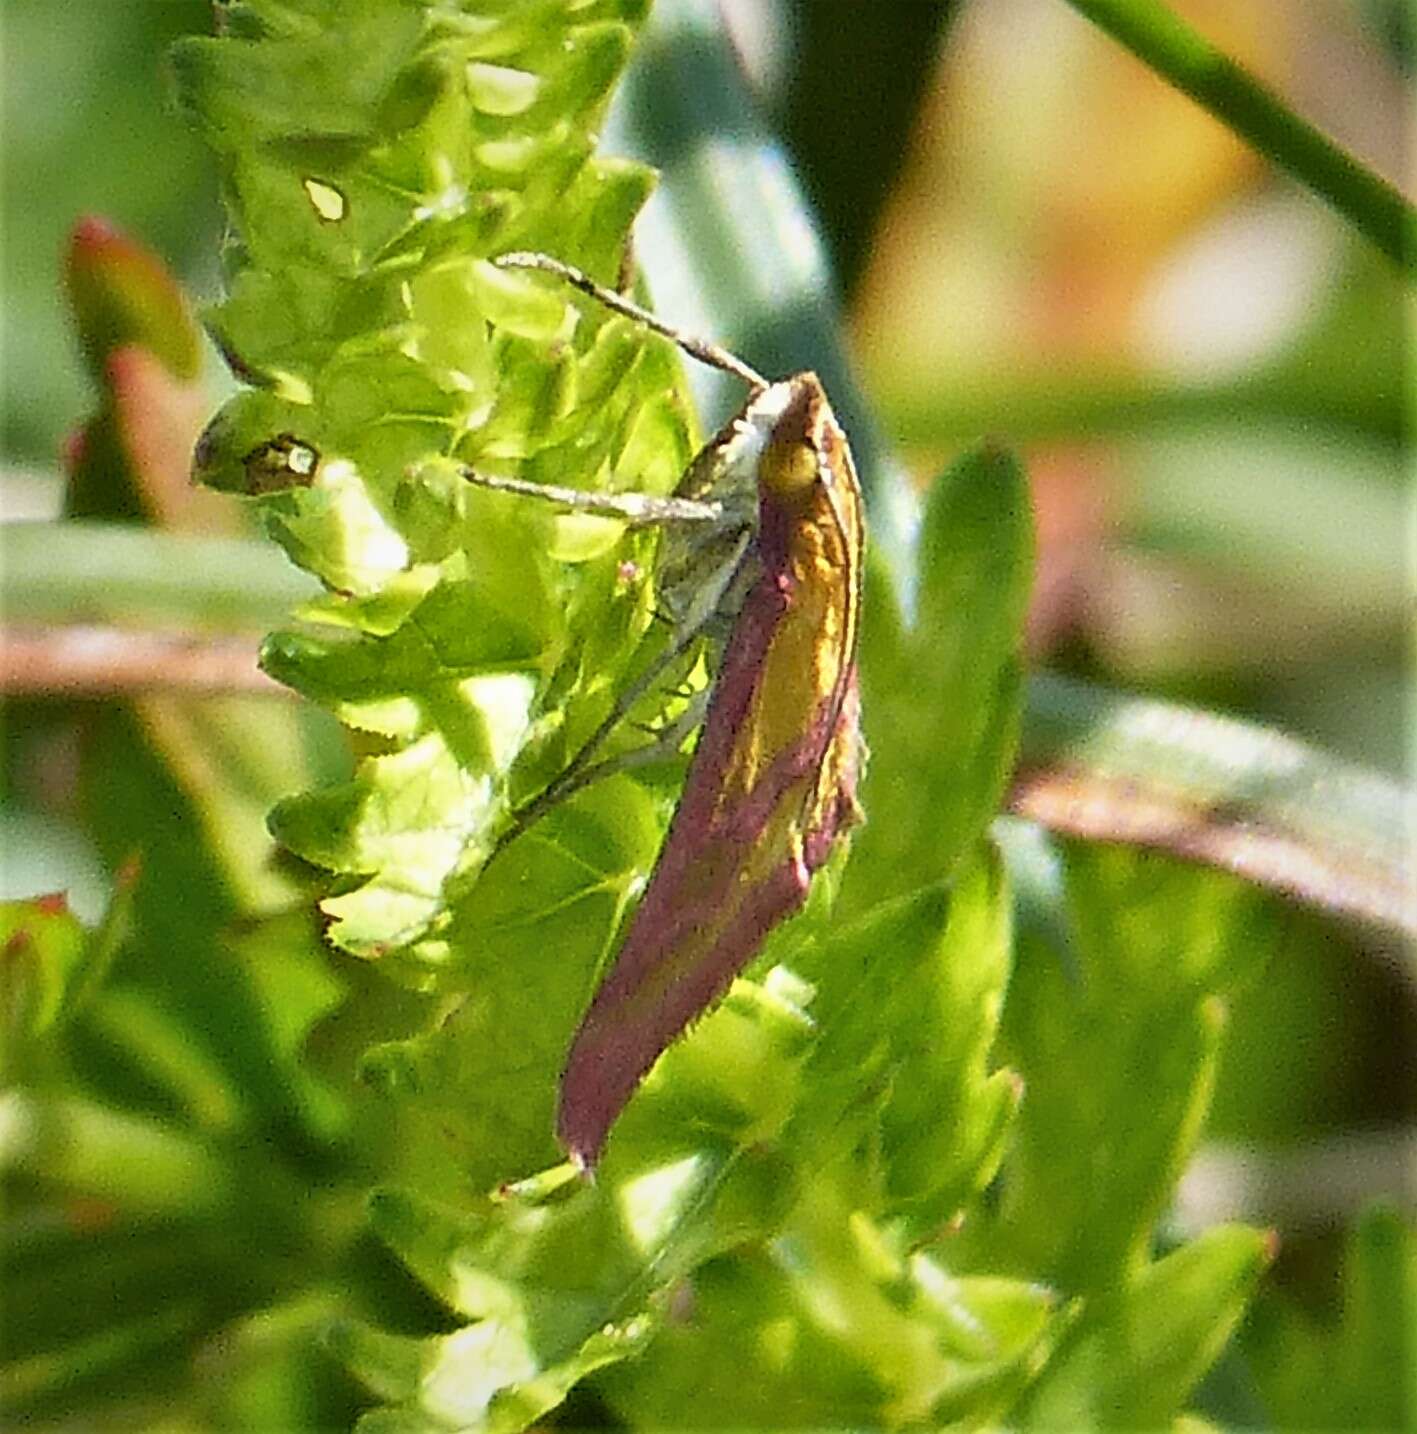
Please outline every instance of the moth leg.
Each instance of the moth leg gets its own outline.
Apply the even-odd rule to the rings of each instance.
[[[559,787],[558,800],[562,800],[606,777],[669,758],[678,751],[689,734],[702,725],[707,707],[711,688],[705,688],[695,693],[694,699],[678,717],[657,727],[644,724],[639,728],[652,738],[648,743],[625,753],[584,766]]]
[[[645,745],[619,755],[598,761],[578,760],[583,755],[588,757],[599,739],[599,735],[583,746],[577,760],[573,760],[549,787],[514,812],[511,827],[499,838],[494,854],[524,832],[554,806],[606,777],[666,759],[678,751],[689,734],[702,724],[711,690],[704,687],[679,717],[658,727],[641,726],[652,739]],[[622,714],[617,711],[613,716],[617,722]]]
[[[706,701],[707,687],[695,688],[682,687],[667,690],[667,694],[691,705],[679,717],[661,721],[631,721],[627,725],[644,734],[656,745],[672,744],[677,746],[701,721]]]
[[[640,699],[653,688],[665,671],[685,653],[698,632],[690,632],[675,640],[618,698],[609,713],[557,776],[548,785],[512,813],[510,826],[498,839],[491,855],[495,855],[555,806],[582,788],[615,772],[638,765],[675,750],[689,732],[702,720],[708,689],[696,693],[688,709],[665,728],[648,749],[639,749],[597,762],[592,760],[597,750]],[[654,756],[639,755],[652,749]]]
[[[575,511],[618,519],[634,527],[679,523],[719,522],[724,514],[721,502],[628,492],[602,493],[481,474],[464,465],[460,470],[463,477],[474,484],[495,491],[539,499]]]

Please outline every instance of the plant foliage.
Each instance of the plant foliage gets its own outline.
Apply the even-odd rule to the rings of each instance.
[[[614,284],[652,174],[596,151],[596,134],[647,7],[638,0],[244,0],[221,7],[222,33],[174,51],[181,97],[219,158],[231,229],[223,254],[228,295],[208,320],[244,386],[211,423],[198,452],[204,481],[247,498],[273,539],[322,585],[264,645],[264,669],[340,720],[357,754],[352,773],[322,785],[292,756],[275,778],[244,748],[168,795],[184,822],[161,818],[162,773],[134,789],[124,822],[166,833],[146,854],[187,885],[124,886],[96,932],[50,901],[7,911],[9,1067],[26,1071],[0,1117],[0,1150],[34,1216],[9,1253],[19,1327],[6,1332],[6,1400],[42,1411],[69,1400],[77,1380],[131,1391],[174,1349],[228,1331],[212,1389],[182,1396],[194,1423],[314,1425],[354,1409],[329,1354],[361,1382],[364,1431],[521,1430],[572,1399],[574,1417],[671,1427],[1178,1427],[1274,1254],[1269,1235],[1235,1224],[1178,1243],[1163,1217],[1208,1112],[1231,996],[1264,967],[1279,928],[1269,896],[1154,853],[1044,842],[1031,827],[990,827],[1018,741],[1020,635],[1032,564],[1031,518],[1020,466],[994,447],[969,452],[930,490],[909,619],[879,573],[869,583],[861,668],[869,739],[868,826],[716,1010],[666,1053],[616,1126],[593,1184],[556,1162],[551,1102],[563,1052],[663,834],[681,764],[671,760],[591,786],[498,852],[509,809],[555,774],[602,719],[653,638],[655,536],[470,485],[458,466],[567,486],[666,492],[697,441],[677,361],[664,345],[544,281],[490,264],[504,250],[544,250]],[[1358,1246],[1343,1346],[1355,1381],[1368,1375],[1359,1333],[1391,1268],[1372,1253],[1402,1236],[1378,1219]],[[297,871],[221,847],[215,814],[290,786],[270,822]],[[120,1270],[122,1323],[90,1307],[61,1344],[51,1333],[99,1268]],[[192,752],[148,712],[140,741]],[[313,870],[330,954],[308,915]],[[1303,1382],[1274,1369],[1281,1397],[1301,1402]],[[96,1209],[82,1242],[58,1229]]]

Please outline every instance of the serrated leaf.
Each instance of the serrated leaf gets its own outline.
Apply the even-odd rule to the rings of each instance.
[[[935,1229],[993,1177],[1020,1094],[1020,1080],[1011,1071],[990,1071],[990,1058],[1011,966],[1012,949],[1009,892],[1001,859],[989,847],[965,859],[951,890],[949,916],[933,960],[894,1012],[893,1027],[900,1063],[889,1100],[882,1111],[881,1136],[888,1208],[920,1235]]]
[[[950,905],[940,891],[897,902],[808,948],[799,948],[792,965],[820,984],[816,993],[788,968],[773,967],[761,996],[752,982],[740,981],[723,1006],[665,1054],[612,1133],[594,1191],[574,1193],[578,1216],[553,1203],[521,1216],[521,1240],[568,1239],[564,1254],[541,1262],[559,1281],[604,1282],[607,1293],[584,1317],[578,1337],[621,1306],[616,1291],[636,1291],[631,1309],[715,1252],[776,1230],[796,1187],[778,1149],[810,1171],[829,1163],[872,1110],[872,1069],[910,1089],[916,1081],[942,1080],[936,1127],[942,1135],[967,1112],[992,1108],[992,1093],[981,1064],[1001,981],[1005,895],[997,864],[984,860]],[[552,1085],[562,1057],[562,1039],[553,1037],[540,1052],[521,1034],[514,1052],[501,1043],[511,1024],[495,1015],[500,970],[516,971],[515,954],[552,945],[530,934],[521,918],[515,950],[492,960],[477,999],[429,1037],[371,1054],[379,1080],[465,1127],[472,1162],[487,1172],[468,1112],[477,1110],[499,1153],[548,1154]],[[403,1215],[396,1229],[389,1223],[402,1201],[375,1222],[425,1282],[464,1313],[484,1316],[524,1300],[528,1256],[506,1246],[513,1212],[497,1212],[457,1234],[445,1217]],[[970,958],[985,931],[995,950],[975,985],[965,984],[941,1002],[945,1019],[979,1021],[981,1034],[958,1056],[946,1054],[938,1077],[911,1041],[891,1050],[891,1002],[917,1005],[940,960]],[[936,1372],[897,1393],[921,1411],[940,1398],[985,1385],[980,1369],[958,1370],[942,1354],[926,1362]],[[920,1308],[895,1329],[932,1349],[948,1312],[929,1303],[949,1279],[918,1266]],[[976,1135],[959,1140],[952,1203],[985,1177],[998,1134],[992,1130],[982,1149]],[[1028,1321],[1023,1344],[979,1356],[1001,1380],[1034,1341],[1044,1326]],[[544,1318],[562,1321],[585,1300],[547,1294]],[[527,974],[513,995],[554,1017],[548,993],[526,990]],[[524,1367],[535,1370],[576,1345],[567,1335]],[[559,931],[558,956],[588,924],[580,917]],[[744,1193],[743,1179],[767,1160],[775,1189],[758,1181]],[[479,906],[495,931],[496,898],[484,891]],[[808,1283],[827,1277],[811,1262],[794,1274]],[[894,1396],[877,1388],[868,1407],[885,1407]],[[1038,1290],[1025,1296],[1043,1315],[1048,1295]],[[569,810],[545,825],[554,833],[576,815]],[[579,1231],[572,1241],[554,1222],[570,1222]],[[901,1106],[902,1127],[919,1112]],[[763,1152],[754,1163],[735,1149]],[[925,1192],[938,1195],[937,1184],[925,1177]]]
[[[1223,994],[1260,967],[1279,934],[1262,895],[1229,875],[1187,868],[1150,852],[1068,845],[1062,848],[1066,901],[1065,945],[1060,949],[1036,929],[1023,932],[1004,1027],[1005,1050],[1025,1081],[1027,1094],[1005,1170],[997,1233],[1014,1258],[1070,1292],[1106,1287],[1124,1272],[1137,1267],[1207,1111],[1224,1021]]]
[[[540,1200],[510,1190],[472,1213],[453,1212],[393,1191],[378,1195],[370,1211],[374,1228],[428,1285],[471,1323],[449,1336],[413,1342],[359,1328],[347,1328],[339,1339],[352,1366],[391,1407],[370,1416],[370,1427],[519,1429],[555,1406],[584,1374],[638,1352],[661,1323],[663,1291],[695,1264],[741,1241],[762,1235],[781,1210],[784,1169],[769,1153],[707,1149],[674,1152],[657,1168],[642,1161],[630,1177],[607,1168],[593,1187],[576,1180]]]
[[[468,488],[452,459],[562,485],[607,481],[662,490],[678,475],[664,465],[665,445],[639,457],[626,452],[638,408],[663,388],[666,372],[615,324],[621,356],[609,367],[597,336],[607,322],[556,287],[498,270],[485,261],[500,248],[542,246],[600,271],[614,267],[649,178],[640,167],[593,158],[590,132],[627,52],[641,6],[420,8],[363,0],[332,24],[259,11],[222,39],[184,42],[174,57],[183,97],[227,162],[227,198],[238,233],[231,296],[212,319],[239,371],[261,379],[264,391],[238,396],[207,430],[198,467],[207,480],[234,491],[259,492],[269,528],[291,556],[345,598],[338,633],[284,633],[267,645],[265,666],[357,728],[383,734],[394,750],[365,758],[351,785],[285,802],[273,822],[283,842],[352,882],[325,903],[337,944],[369,957],[416,948],[415,961],[442,962],[449,928],[467,929],[459,909],[506,808],[508,770],[523,743],[555,735],[556,722],[537,723],[542,707],[576,701],[577,656],[565,615],[592,594],[636,615],[598,659],[612,669],[623,663],[647,618],[641,595],[609,584],[628,543],[572,554],[537,530],[545,518]],[[314,467],[273,484],[266,457],[278,443],[313,454]],[[686,448],[682,412],[670,461]]]
[[[811,1058],[808,1093],[794,1119],[793,1137],[807,1153],[820,1141],[834,1144],[868,1136],[878,1152],[881,1208],[919,1236],[932,1231],[991,1177],[1018,1094],[1016,1079],[1006,1072],[988,1072],[988,1055],[1009,969],[1008,893],[997,857],[981,848],[948,892],[938,886],[880,906],[867,916],[824,934],[789,959],[792,970],[816,988],[809,1009],[819,1033]]]
[[[1273,1253],[1271,1236],[1239,1226],[1218,1226],[1153,1265],[1089,1311],[1078,1332],[1030,1393],[1021,1412],[1020,1427],[1027,1429],[1126,1430],[1156,1427],[1182,1404],[1229,1339]]]
[[[592,1371],[635,1355],[652,1333],[653,1322],[642,1317],[619,1325],[608,1325],[586,1340],[572,1357],[551,1367],[539,1366],[521,1341],[486,1322],[443,1336],[418,1339],[393,1337],[353,1323],[336,1326],[329,1337],[329,1347],[390,1403],[361,1417],[355,1428],[362,1434],[433,1434],[453,1430],[463,1434],[508,1434],[526,1427],[561,1403],[569,1389]]]
[[[1049,1331],[1054,1302],[1043,1288],[1006,1280],[955,1278],[925,1253],[902,1258],[861,1212],[852,1212],[828,1178],[803,1187],[802,1198],[781,1230],[767,1245],[700,1267],[675,1295],[676,1318],[670,1320],[640,1360],[610,1372],[601,1384],[614,1407],[635,1426],[657,1427],[685,1423],[686,1411],[706,1407],[721,1428],[908,1427],[941,1421],[967,1409],[974,1420],[993,1407],[1006,1407],[1014,1376],[1023,1377]]]
[[[363,1078],[392,1096],[413,1097],[455,1133],[475,1186],[518,1176],[555,1156],[552,1140],[554,1086],[570,1031],[618,926],[637,875],[652,852],[660,831],[655,807],[639,789],[623,779],[587,793],[584,801],[553,815],[489,866],[441,940],[444,970],[429,969],[428,977],[447,990],[468,990],[437,1028],[413,1039],[372,1049],[361,1066]]]
[[[948,875],[997,809],[1016,747],[1021,697],[1017,657],[1032,574],[1033,538],[1026,474],[1012,456],[990,446],[968,453],[934,483],[929,493],[921,534],[918,603],[912,627],[903,628],[883,574],[876,572],[863,605],[862,685],[867,737],[873,751],[862,798],[872,820],[859,838],[844,898],[849,901],[902,891]]]
[[[790,1113],[810,1095],[803,1078],[816,1036],[801,1005],[810,988],[779,967],[762,984],[739,980],[725,1002],[663,1056],[616,1126],[593,1186],[555,1180],[514,1189],[472,1213],[441,1210],[407,1196],[384,1195],[373,1206],[374,1226],[427,1285],[482,1332],[419,1356],[448,1358],[445,1377],[479,1391],[504,1390],[488,1407],[523,1409],[525,1393],[548,1371],[578,1371],[595,1354],[595,1330],[656,1310],[682,1277],[732,1250],[757,1248],[776,1233],[803,1189],[794,1172],[794,1158],[811,1170],[831,1153],[819,1148],[789,1159],[804,1139],[800,1128],[788,1136]],[[922,1266],[920,1299],[935,1313],[918,1313],[926,1345],[942,1336],[929,1330],[955,1316],[930,1304],[929,1279]],[[890,920],[935,929],[919,916],[939,906],[901,903]],[[488,1109],[489,1122],[498,1115],[497,1151],[507,1148],[506,1110]],[[1042,1327],[1026,1320],[1014,1326],[1028,1344]],[[414,1420],[404,1395],[388,1418]],[[496,1052],[491,1071],[505,1081],[506,1052]],[[928,1382],[910,1398],[934,1398],[942,1386]],[[543,1077],[547,1115],[555,1063]],[[394,1349],[394,1364],[406,1368],[406,1349]],[[490,1352],[517,1351],[510,1365]],[[415,1398],[420,1415],[430,1415],[421,1392]],[[1029,1294],[1045,1310],[1046,1294]],[[545,1142],[547,1124],[532,1133]],[[454,1355],[471,1362],[460,1370]]]

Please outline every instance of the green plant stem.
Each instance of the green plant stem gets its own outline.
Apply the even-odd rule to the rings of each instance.
[[[1417,272],[1417,213],[1401,193],[1285,105],[1281,99],[1156,0],[1069,0],[1073,7],[1259,151],[1329,203],[1395,263],[1410,273]]]
[[[141,631],[120,625],[62,623],[19,627],[0,626],[5,661],[0,667],[0,695],[79,698],[114,697],[163,690],[211,695],[246,693],[280,695],[284,689],[257,667],[257,648],[251,636]]]
[[[1256,376],[1216,383],[1174,384],[1128,373],[1076,370],[1067,372],[1016,372],[998,379],[976,378],[967,384],[884,376],[876,394],[888,430],[901,442],[920,446],[977,441],[984,434],[1001,433],[1011,444],[1110,433],[1139,433],[1175,427],[1260,420],[1318,426],[1361,435],[1380,443],[1397,445],[1403,437],[1403,411],[1386,395],[1346,390],[1340,382],[1304,382],[1301,377]]]
[[[94,520],[0,524],[0,592],[9,623],[92,622],[110,618],[141,622],[176,617],[180,623],[266,630],[285,619],[292,605],[316,596],[319,586],[261,539],[203,538]]]
[[[1019,762],[1007,809],[1055,831],[1094,840],[1146,846],[1231,872],[1320,909],[1349,916],[1387,931],[1417,935],[1405,836],[1414,795],[1389,779],[1325,755],[1273,729],[1174,704],[1124,695],[1049,674],[1036,674],[1029,683]],[[1417,980],[1417,967],[1409,957],[1399,965],[1408,980]]]

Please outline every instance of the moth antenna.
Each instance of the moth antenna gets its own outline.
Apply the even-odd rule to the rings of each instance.
[[[673,327],[629,299],[599,284],[583,272],[548,255],[531,252],[518,251],[500,255],[492,261],[498,268],[533,269],[557,276],[605,307],[634,321],[672,342],[686,353],[704,363],[740,378],[756,393],[768,387],[768,381],[744,362],[717,344],[697,338]]]

